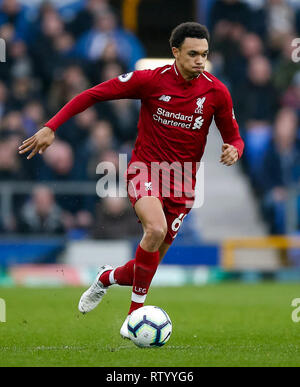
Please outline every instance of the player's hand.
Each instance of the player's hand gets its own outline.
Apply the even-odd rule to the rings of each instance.
[[[239,156],[238,153],[237,149],[233,146],[229,144],[223,144],[222,148],[222,152],[220,160],[221,163],[227,166],[230,166],[237,162]]]
[[[42,154],[53,142],[55,138],[55,134],[54,133],[51,129],[47,127],[43,127],[43,128],[39,130],[36,134],[29,138],[22,142],[24,143],[19,147],[19,154],[23,154],[32,151],[26,159],[30,159],[36,155],[37,153]]]

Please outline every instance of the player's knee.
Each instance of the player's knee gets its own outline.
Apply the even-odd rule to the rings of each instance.
[[[167,225],[153,224],[146,227],[145,232],[145,236],[147,240],[151,243],[160,245],[163,241],[164,240],[167,233]]]

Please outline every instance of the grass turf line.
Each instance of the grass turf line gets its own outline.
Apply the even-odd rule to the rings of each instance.
[[[291,316],[293,309],[291,305],[292,299],[300,297],[300,284],[284,284],[268,283],[251,285],[247,284],[232,283],[212,285],[202,287],[152,288],[148,296],[146,304],[160,306],[168,312],[173,323],[173,332],[169,341],[164,347],[157,349],[142,349],[135,347],[133,343],[120,337],[119,331],[128,311],[131,292],[130,288],[113,287],[96,310],[84,316],[77,311],[78,301],[84,289],[78,288],[47,288],[41,289],[19,288],[0,288],[0,298],[5,299],[7,308],[7,323],[0,323],[0,366],[133,366],[171,366],[300,366],[300,344],[299,340],[300,324],[292,322]]]

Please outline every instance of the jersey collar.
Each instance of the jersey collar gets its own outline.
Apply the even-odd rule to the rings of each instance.
[[[174,61],[172,68],[175,75],[175,77],[178,81],[186,86],[193,86],[197,81],[199,78],[201,74],[200,74],[195,78],[189,81],[185,80],[178,69],[176,65],[176,61]]]

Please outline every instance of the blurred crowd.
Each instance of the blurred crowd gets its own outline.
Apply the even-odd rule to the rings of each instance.
[[[96,182],[99,178],[96,173],[96,167],[100,161],[111,161],[118,172],[118,153],[125,153],[129,157],[136,137],[139,106],[138,101],[128,100],[113,101],[97,104],[70,120],[59,129],[55,143],[44,154],[29,161],[15,152],[22,140],[32,135],[67,102],[81,91],[133,69],[136,61],[145,55],[145,49],[137,37],[123,28],[117,10],[112,8],[109,0],[85,0],[69,15],[45,1],[34,7],[23,6],[18,0],[0,0],[0,36],[6,43],[6,63],[0,63],[0,182],[31,181],[39,184],[30,195],[13,195],[13,216],[7,217],[0,212],[0,232],[46,233],[59,234],[76,230],[85,235],[97,237],[116,238],[138,235],[140,228],[127,198],[99,199],[95,194],[70,196],[56,193],[46,185],[50,182]],[[272,233],[284,233],[286,229],[286,201],[288,188],[300,179],[299,117],[300,113],[300,62],[293,61],[294,39],[300,36],[300,8],[296,2],[285,0],[246,1],[236,0],[212,0],[208,23],[212,38],[210,59],[213,65],[213,72],[230,88],[234,101],[236,114],[246,146],[243,167],[250,179]]]
[[[209,24],[212,36],[211,57],[215,74],[229,87],[234,101],[236,117],[239,123],[241,134],[245,142],[245,153],[242,160],[244,169],[251,181],[253,189],[259,200],[264,219],[266,219],[272,234],[286,233],[288,229],[287,220],[288,190],[300,181],[300,50],[296,51],[300,44],[300,1],[277,0],[251,1],[229,0],[217,0],[211,8]],[[300,219],[300,204],[298,216]]]
[[[136,235],[140,227],[126,197],[117,199],[114,207],[109,198],[99,199],[95,190],[89,195],[72,195],[56,194],[46,184],[50,182],[95,182],[100,178],[95,174],[98,163],[105,160],[113,163],[118,171],[118,152],[130,154],[136,137],[139,106],[137,101],[123,100],[98,104],[73,118],[59,129],[55,142],[43,156],[38,156],[29,161],[17,154],[18,144],[33,134],[66,103],[77,94],[94,85],[134,69],[135,62],[145,55],[144,48],[135,35],[122,28],[117,12],[112,9],[108,0],[87,0],[74,12],[72,19],[50,3],[44,1],[36,7],[27,7],[14,0],[1,0],[0,5],[0,37],[6,41],[6,62],[0,64],[0,182],[31,181],[40,184],[31,195],[13,195],[13,216],[0,216],[0,232],[41,233],[60,234],[69,231],[80,231],[82,235],[103,235],[107,238],[122,237],[121,229],[125,230],[127,236]],[[118,232],[100,233],[97,227],[104,217],[118,219]],[[127,227],[129,219],[134,220],[132,227]]]

